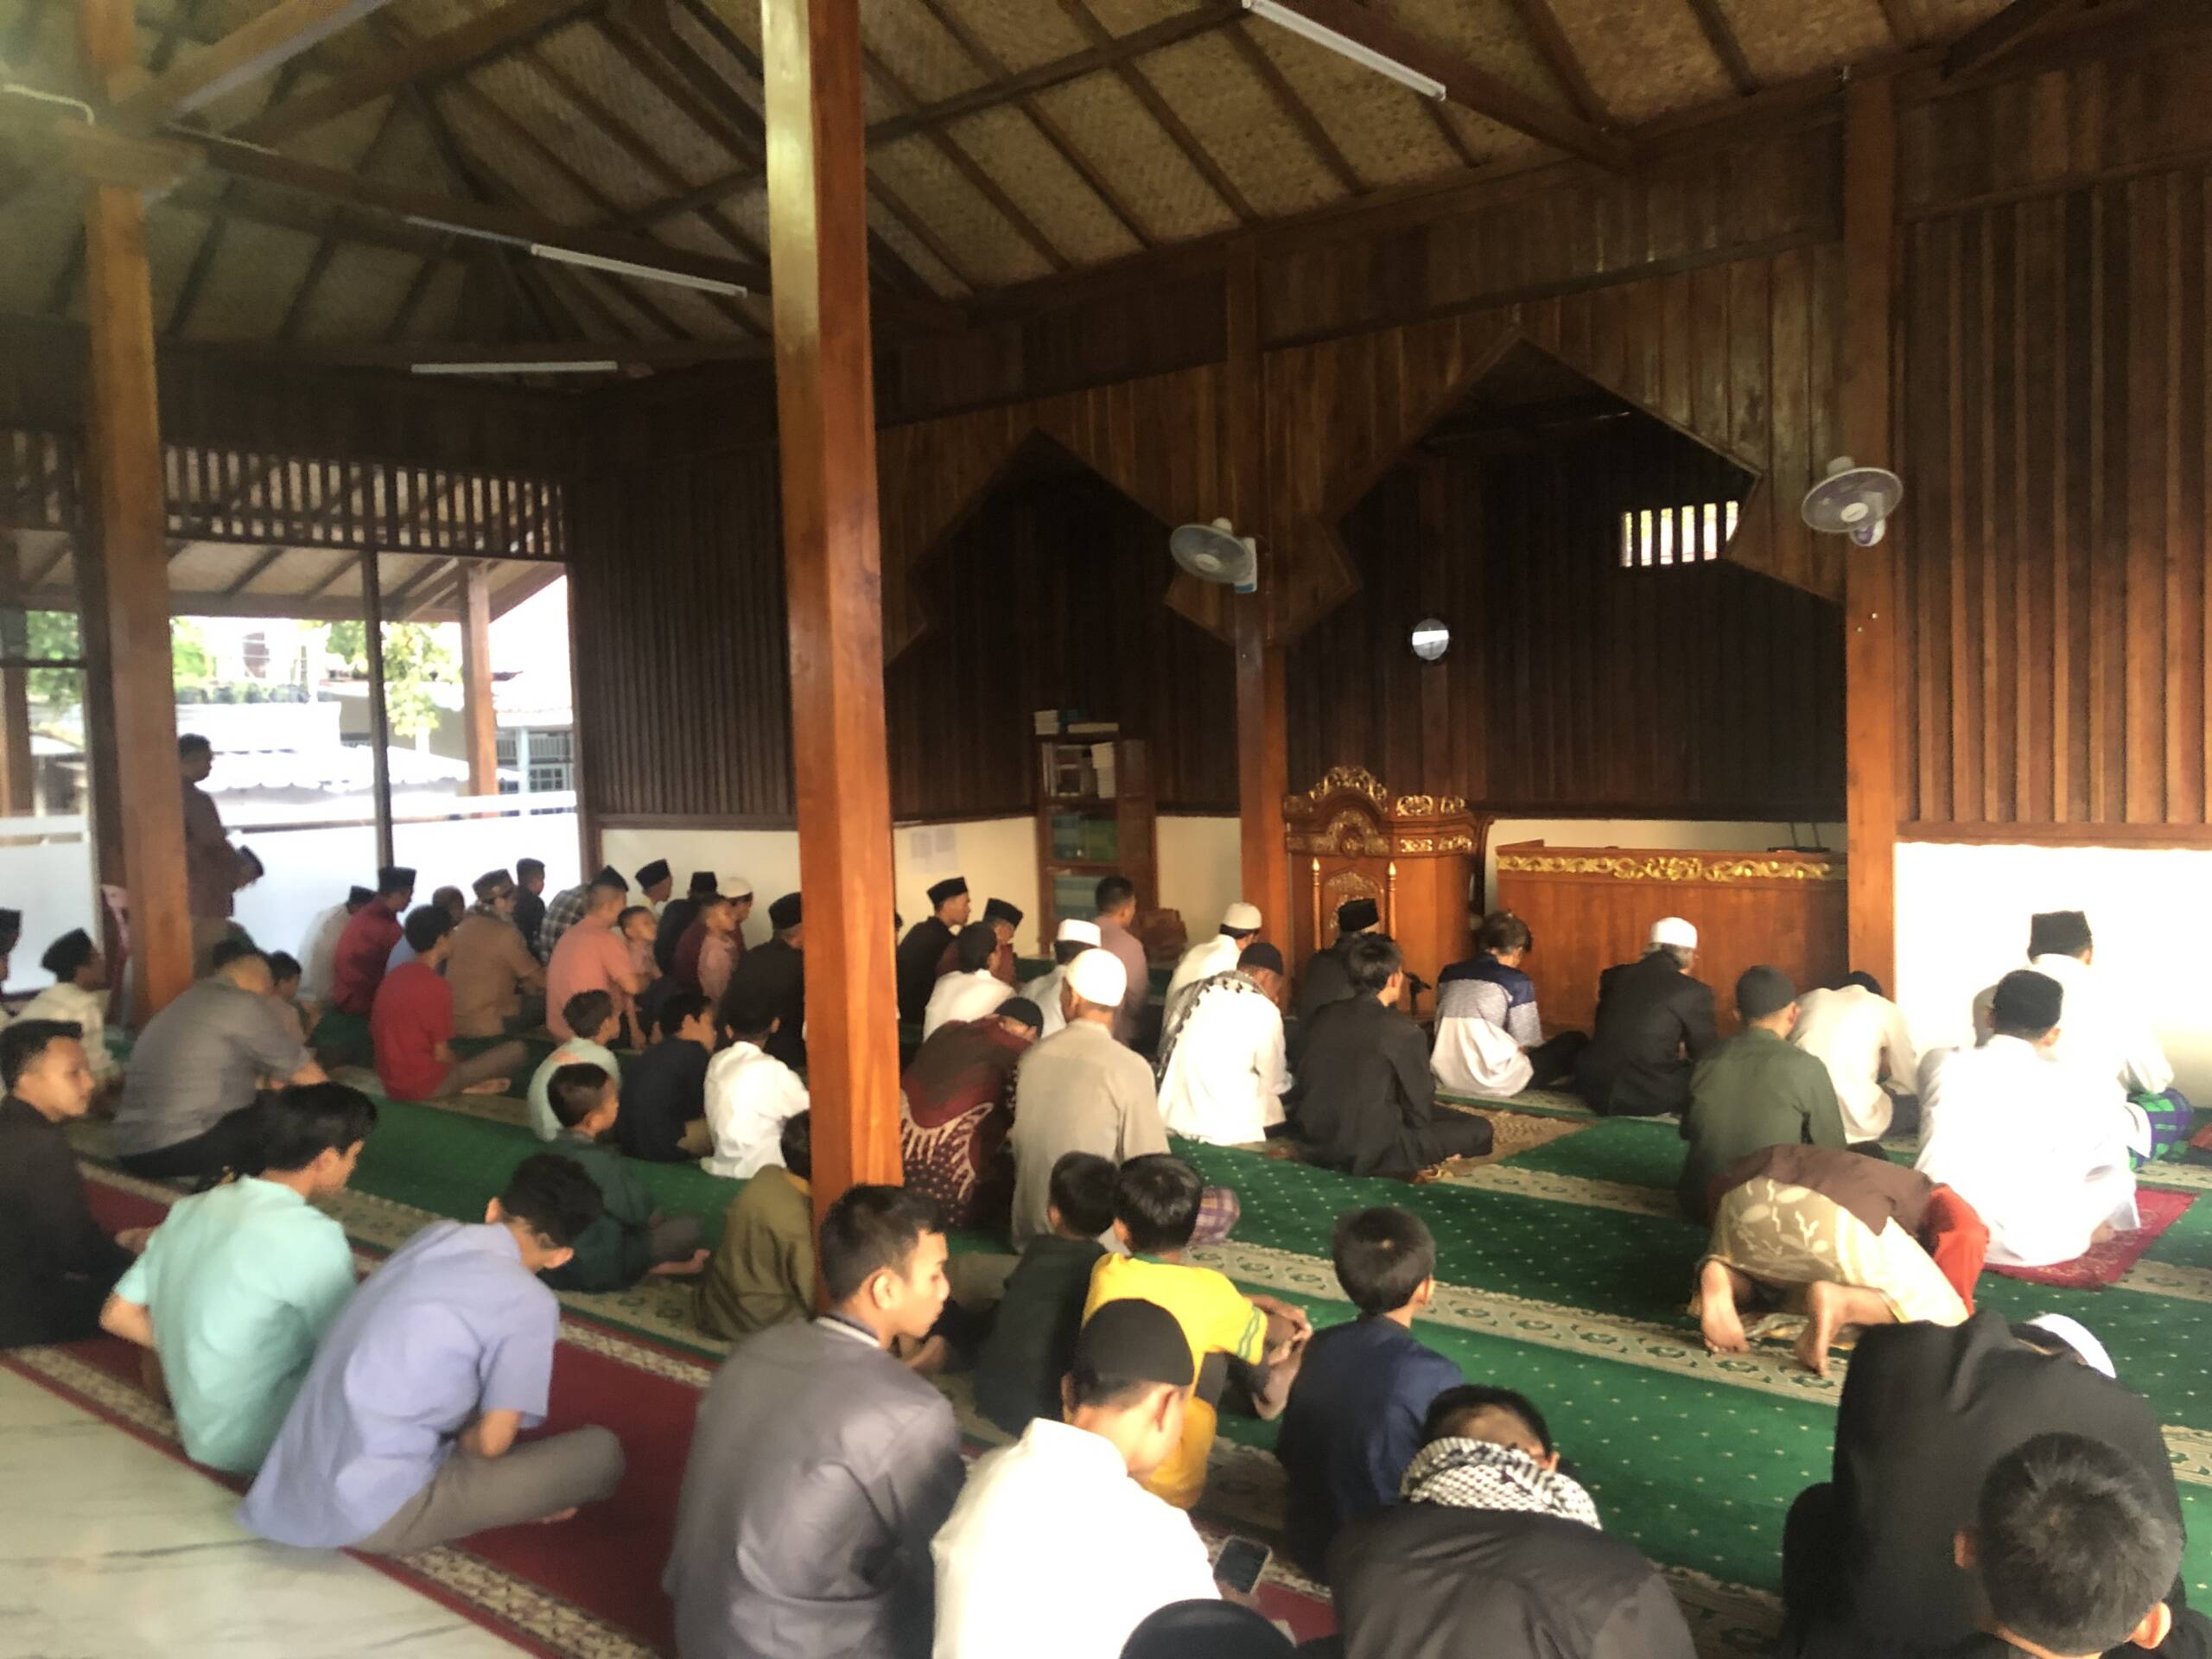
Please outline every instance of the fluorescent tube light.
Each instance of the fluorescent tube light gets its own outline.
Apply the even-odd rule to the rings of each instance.
[[[1278,0],[1242,0],[1244,9],[1393,80],[1425,97],[1442,100],[1448,92],[1442,81],[1399,62],[1356,40],[1320,23]]]
[[[530,251],[532,245],[529,238],[450,222],[429,216],[410,213],[401,216],[403,222],[423,229],[442,233],[476,238]]]
[[[505,374],[614,372],[620,365],[613,359],[598,360],[562,360],[531,362],[471,361],[419,362],[411,365],[411,372],[418,375],[457,376]]]
[[[527,248],[531,254],[541,258],[648,281],[654,281],[732,297],[744,297],[749,291],[741,284],[688,273],[654,267],[550,245],[532,242]]]

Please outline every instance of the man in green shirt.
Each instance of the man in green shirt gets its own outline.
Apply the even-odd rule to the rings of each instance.
[[[243,1475],[257,1472],[282,1424],[323,1335],[356,1287],[351,1249],[340,1225],[311,1202],[346,1186],[378,1116],[374,1103],[355,1089],[328,1082],[287,1087],[258,1103],[256,1126],[261,1171],[175,1203],[108,1300],[100,1319],[105,1329],[156,1355],[187,1454],[203,1465]]]
[[[553,1289],[598,1292],[626,1289],[647,1276],[695,1275],[705,1264],[709,1253],[699,1246],[701,1226],[696,1217],[664,1217],[655,1206],[651,1192],[620,1154],[601,1141],[620,1117],[620,1084],[594,1063],[581,1061],[562,1065],[548,1082],[548,1102],[563,1128],[552,1149],[582,1166],[602,1194],[603,1213],[575,1242],[569,1261],[539,1275]]]
[[[1738,977],[1734,995],[1743,1030],[1699,1063],[1692,1080],[1692,1101],[1681,1121],[1681,1135],[1690,1146],[1676,1193],[1683,1214],[1703,1225],[1709,1222],[1708,1188],[1715,1177],[1743,1157],[1775,1145],[1803,1144],[1842,1149],[1847,1144],[1840,1103],[1825,1064],[1787,1041],[1796,1012],[1796,993],[1788,976],[1773,967],[1755,966]]]
[[[810,1111],[802,1111],[784,1121],[779,1135],[780,1165],[766,1164],[749,1179],[727,1211],[721,1238],[697,1286],[694,1317],[709,1336],[736,1339],[778,1324],[811,1319],[817,1306],[816,1230],[811,1210]]]

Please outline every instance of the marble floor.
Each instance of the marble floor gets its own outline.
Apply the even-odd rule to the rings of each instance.
[[[291,1550],[250,1538],[232,1518],[236,1496],[213,1480],[12,1371],[0,1368],[0,1659],[172,1659],[221,1655],[226,1659],[345,1659],[373,1652],[403,1653],[413,1659],[509,1659],[520,1649],[357,1560],[340,1554]]]

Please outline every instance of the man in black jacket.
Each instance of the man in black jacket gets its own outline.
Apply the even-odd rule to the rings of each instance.
[[[1694,1649],[1681,1612],[1663,1577],[1636,1548],[1600,1531],[1588,1496],[1562,1471],[1541,1417],[1528,1402],[1500,1390],[1462,1387],[1439,1396],[1424,1425],[1424,1446],[1407,1471],[1403,1502],[1352,1520],[1339,1534],[1326,1559],[1345,1659],[1690,1659]]]
[[[921,1022],[945,951],[969,916],[973,901],[963,877],[955,876],[941,880],[926,889],[933,912],[910,929],[895,950],[895,982],[899,1019],[909,1023]]]
[[[729,1028],[731,1012],[750,997],[775,1008],[779,1024],[762,1045],[766,1052],[795,1070],[804,1070],[806,1052],[804,1034],[805,1021],[802,895],[793,892],[779,898],[769,907],[773,936],[766,944],[747,951],[738,961],[715,1014],[718,1027]]]
[[[108,1294],[144,1243],[144,1228],[111,1238],[92,1217],[73,1150],[60,1125],[85,1115],[95,1087],[74,1023],[25,1019],[0,1033],[0,1075],[7,1091],[0,1102],[0,1348],[80,1340],[99,1335],[99,1315]]]
[[[1972,1523],[1981,1484],[2002,1457],[2039,1433],[2084,1433],[2108,1444],[2142,1471],[2160,1512],[2179,1529],[2183,1513],[2159,1423],[2149,1402],[2114,1380],[2102,1344],[2069,1319],[2012,1326],[1986,1307],[1957,1327],[1920,1323],[1867,1329],[1854,1352],[1840,1403],[1832,1482],[1808,1489],[1791,1508],[1783,1538],[1784,1634],[1778,1652],[1799,1659],[1916,1659],[1943,1654],[1974,1636],[1978,1618],[1969,1575],[1954,1562],[1954,1535]],[[2170,1602],[2183,1606],[2177,1579]]]
[[[1337,909],[1338,938],[1327,948],[1318,951],[1306,962],[1299,979],[1293,1010],[1300,1024],[1307,1023],[1324,1006],[1351,999],[1356,993],[1349,971],[1349,952],[1356,938],[1380,929],[1380,912],[1372,898],[1347,900]]]
[[[1492,1129],[1487,1119],[1436,1107],[1427,1042],[1418,1027],[1393,1007],[1405,982],[1402,952],[1387,934],[1356,934],[1345,952],[1353,993],[1349,999],[1328,1004],[1313,1020],[1298,1072],[1293,1118],[1313,1161],[1358,1175],[1410,1176],[1453,1156],[1482,1156],[1492,1148]]]
[[[1601,976],[1592,1036],[1576,1058],[1574,1086],[1595,1111],[1606,1115],[1647,1116],[1684,1110],[1690,1101],[1692,1070],[1719,1042],[1712,988],[1689,975],[1697,957],[1698,931],[1688,921],[1670,916],[1653,924],[1645,953],[1637,962],[1610,967]]]

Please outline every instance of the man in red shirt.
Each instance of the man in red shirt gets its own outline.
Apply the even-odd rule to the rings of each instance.
[[[452,991],[439,970],[450,953],[454,924],[450,912],[435,905],[416,909],[405,920],[404,935],[416,957],[385,973],[375,995],[371,1020],[375,1069],[388,1096],[403,1102],[434,1099],[469,1092],[503,1092],[510,1077],[526,1063],[526,1051],[519,1041],[507,1040],[463,1061],[453,1053],[454,1007]]]
[[[574,1034],[568,1029],[563,1013],[569,999],[585,991],[603,990],[609,994],[631,1043],[642,1047],[642,1034],[634,1030],[635,999],[645,988],[645,977],[635,963],[630,942],[616,929],[627,901],[627,890],[620,879],[602,875],[590,883],[584,917],[562,934],[547,964],[548,1027],[556,1039],[566,1041]]]
[[[375,896],[352,916],[341,933],[333,957],[332,1007],[353,1015],[369,1015],[392,949],[404,935],[398,918],[411,902],[416,872],[402,867],[391,867],[380,871]]]

